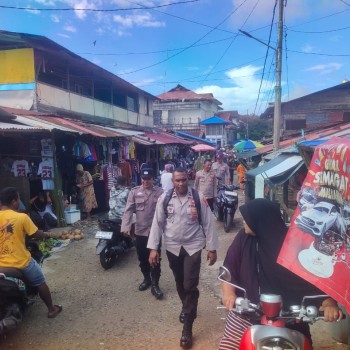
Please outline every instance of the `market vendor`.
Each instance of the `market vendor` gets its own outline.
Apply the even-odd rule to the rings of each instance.
[[[39,229],[46,230],[57,226],[57,217],[54,213],[52,202],[49,191],[40,191],[37,195],[30,199],[29,204],[30,202],[30,206],[29,215],[34,223]]]

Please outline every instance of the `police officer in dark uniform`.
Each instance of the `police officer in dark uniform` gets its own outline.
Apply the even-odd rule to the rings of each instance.
[[[151,268],[148,258],[149,258],[149,250],[147,247],[147,243],[150,230],[158,199],[163,192],[162,188],[153,185],[154,177],[154,171],[150,168],[145,168],[141,170],[141,186],[134,187],[129,193],[125,211],[122,218],[121,231],[126,235],[130,235],[133,213],[136,213],[135,234],[135,243],[141,271],[144,277],[143,281],[139,286],[139,290],[143,291],[147,289],[151,286],[151,291],[157,300],[163,298],[163,293],[159,287],[160,272],[161,274],[160,264]]]

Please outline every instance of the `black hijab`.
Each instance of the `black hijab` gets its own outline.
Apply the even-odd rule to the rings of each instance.
[[[255,236],[251,236],[246,234],[243,229],[239,232],[234,241],[229,249],[224,265],[229,268],[233,276],[233,281],[247,289],[248,297],[254,302],[258,302],[260,293],[268,293],[281,294],[285,305],[299,304],[304,295],[308,295],[323,294],[315,287],[288,270],[277,263],[277,258],[288,230],[281,216],[280,208],[279,204],[265,199],[259,198],[251,201],[239,208],[243,218],[246,223],[255,234]],[[227,265],[236,265],[233,269]]]

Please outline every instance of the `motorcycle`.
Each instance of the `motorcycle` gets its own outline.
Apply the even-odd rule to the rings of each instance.
[[[0,336],[1,336],[16,328],[21,322],[26,309],[35,302],[35,298],[38,293],[37,287],[32,287],[27,284],[22,273],[19,269],[14,268],[0,267]],[[38,245],[34,240],[26,244],[27,248],[31,253],[32,256],[41,266],[44,259],[44,255],[41,252]]]
[[[238,206],[238,193],[232,190],[239,188],[232,185],[218,184],[216,201],[214,203],[214,214],[218,221],[224,221],[224,230],[228,233],[232,227],[233,223],[234,216]]]
[[[121,232],[121,219],[101,218],[98,222],[100,230],[96,232],[95,237],[97,239],[99,239],[98,243],[96,247],[96,253],[100,258],[100,262],[102,266],[105,270],[110,269],[116,262],[119,256],[125,253],[129,248],[133,247],[133,243],[131,237],[125,237]]]
[[[314,306],[310,304],[310,299],[329,297],[327,295],[305,296],[300,305],[291,305],[288,310],[281,309],[283,303],[281,295],[269,294],[261,294],[260,301],[258,305],[252,303],[248,300],[245,289],[229,282],[231,279],[231,275],[229,271],[226,267],[222,266],[219,270],[218,280],[233,286],[243,292],[244,297],[237,297],[233,311],[241,317],[251,320],[255,320],[260,321],[260,324],[256,324],[249,327],[245,332],[240,342],[239,350],[287,349],[312,350],[312,346],[309,340],[300,332],[287,328],[286,326],[303,322],[311,324],[324,318],[321,312]]]

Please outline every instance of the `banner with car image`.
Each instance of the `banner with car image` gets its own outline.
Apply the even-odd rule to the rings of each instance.
[[[308,172],[298,196],[298,206],[291,221],[290,227],[278,258],[280,264],[312,283],[343,305],[350,314],[350,169],[350,139],[344,138],[333,138],[316,148]]]

